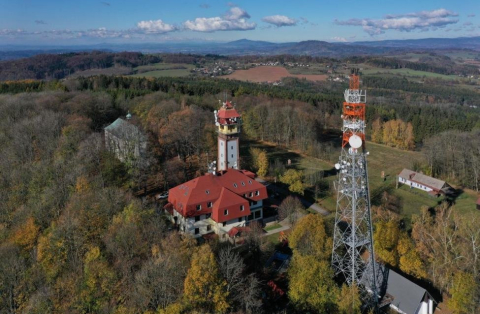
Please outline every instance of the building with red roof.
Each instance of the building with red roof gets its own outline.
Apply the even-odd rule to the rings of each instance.
[[[168,203],[165,207],[165,211],[181,231],[197,237],[210,233],[216,233],[222,239],[227,237],[229,232],[233,228],[245,227],[250,221],[263,219],[263,200],[268,197],[266,187],[255,180],[255,174],[246,170],[239,170],[239,159],[238,138],[242,119],[231,103],[226,102],[219,111],[215,111],[215,117],[219,140],[218,142],[219,152],[217,164],[218,170],[214,167],[211,172],[175,187],[169,190]]]

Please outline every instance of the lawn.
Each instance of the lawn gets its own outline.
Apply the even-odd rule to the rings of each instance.
[[[263,229],[268,232],[269,231],[280,228],[283,226],[277,223],[273,223],[275,224],[268,225],[268,226]]]
[[[133,69],[135,74],[130,75],[136,77],[178,77],[187,76],[191,74],[190,70],[191,71],[194,67],[194,65],[188,64],[159,63],[156,64],[140,66]]]
[[[434,207],[441,202],[444,198],[435,198],[422,191],[416,189],[412,190],[405,186],[401,186],[396,190],[396,175],[404,168],[412,168],[413,162],[423,162],[423,156],[421,152],[400,150],[383,145],[370,142],[367,142],[368,158],[369,185],[371,194],[377,191],[386,190],[399,198],[401,205],[401,214],[409,225],[413,214],[418,214],[422,206]],[[290,150],[269,144],[251,141],[241,141],[244,145],[242,154],[248,154],[248,148],[255,147],[265,149],[271,163],[277,158],[286,164],[289,158],[291,161],[291,167],[296,169],[303,170],[306,174],[320,170],[330,170],[334,167],[334,162],[326,161],[303,155]],[[471,210],[475,210],[476,193],[466,189],[455,201],[455,207],[458,212],[466,212]],[[335,213],[336,201],[336,196],[334,192],[318,201],[323,208]],[[336,175],[325,176],[325,179],[332,187],[337,178]],[[381,178],[381,171],[385,172],[386,180]],[[340,153],[340,148],[338,148],[338,156]]]
[[[398,74],[403,75],[408,77],[417,78],[425,77],[430,78],[439,78],[447,80],[457,80],[460,78],[455,75],[446,75],[435,73],[423,71],[418,71],[406,68],[396,69],[371,68],[369,69],[364,69],[361,73],[365,75],[382,74]]]

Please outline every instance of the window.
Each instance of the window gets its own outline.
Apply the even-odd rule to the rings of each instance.
[[[238,186],[236,183],[233,183],[233,185],[236,189]]]
[[[195,216],[195,222],[201,221],[200,220],[200,216]]]
[[[206,214],[206,219],[209,219],[211,217],[211,213],[207,213],[209,214]]]
[[[250,221],[254,219],[253,217],[253,213],[251,213],[248,217],[248,221]]]
[[[242,222],[243,218],[244,217],[239,217],[238,220],[238,222]]]
[[[249,195],[249,197],[253,197],[253,192],[250,192]]]
[[[211,231],[211,225],[207,225],[207,232],[210,231]]]
[[[256,197],[257,196],[261,195],[260,194],[258,190],[255,192]]]
[[[213,207],[213,203],[211,202],[207,202],[207,206],[208,208],[212,208]]]
[[[228,214],[228,209],[225,209],[224,211],[224,215],[227,216]]]
[[[252,184],[252,181],[250,180],[247,182],[250,184]]]
[[[240,205],[240,211],[243,211],[244,209],[244,205]]]
[[[255,219],[257,219],[261,217],[261,211],[259,211],[261,210],[257,211],[253,214],[255,214]]]
[[[257,204],[257,202],[255,201],[251,201],[250,204],[250,206],[253,206]]]
[[[245,182],[243,181],[241,181],[242,186],[245,186]]]
[[[206,190],[205,193],[208,194],[211,192],[208,190]]]
[[[223,225],[224,228],[226,226],[227,222],[223,222],[222,226]]]
[[[231,156],[232,159],[234,157],[232,153]]]
[[[197,212],[198,211],[202,210],[201,209],[201,205],[199,204],[200,205],[196,205]]]
[[[195,228],[195,234],[199,234],[199,228]]]
[[[233,150],[233,146],[231,146],[232,151]]]

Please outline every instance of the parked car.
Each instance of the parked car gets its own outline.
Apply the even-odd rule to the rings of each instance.
[[[159,199],[164,199],[168,198],[169,192],[167,191],[160,194],[157,194],[156,197],[157,201]]]

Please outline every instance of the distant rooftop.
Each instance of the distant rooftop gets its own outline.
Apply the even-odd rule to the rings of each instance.
[[[144,140],[144,136],[143,134],[138,127],[129,122],[122,119],[123,118],[118,118],[111,124],[105,128],[105,130],[111,133],[119,138],[127,138],[133,136],[140,136],[142,140],[143,138]]]
[[[440,190],[445,187],[446,182],[414,171],[405,168],[400,172],[399,177],[424,185],[436,190]]]

